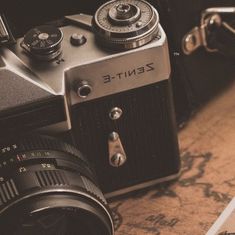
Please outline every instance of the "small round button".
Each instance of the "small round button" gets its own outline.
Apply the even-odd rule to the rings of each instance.
[[[86,41],[86,39],[84,35],[76,33],[73,33],[70,38],[70,41],[73,46],[78,46],[83,45]]]
[[[79,97],[84,98],[85,98],[91,93],[92,89],[92,88],[87,81],[82,81],[78,83],[77,89],[77,93]]]

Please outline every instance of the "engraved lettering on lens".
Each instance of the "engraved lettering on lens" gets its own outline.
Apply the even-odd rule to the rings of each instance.
[[[137,75],[141,75],[148,72],[155,70],[154,63],[149,63],[142,66],[137,67],[123,72],[121,72],[114,74],[109,74],[102,76],[104,84],[105,83],[109,83],[113,80],[120,80],[125,78],[129,78],[133,77],[136,78],[140,77]]]
[[[19,169],[19,173],[22,173],[27,171],[28,170],[24,167],[20,167]]]
[[[0,152],[3,153],[7,153],[12,151],[16,149],[17,149],[17,145],[15,144],[13,144],[9,146],[5,146],[1,148],[0,147]]]

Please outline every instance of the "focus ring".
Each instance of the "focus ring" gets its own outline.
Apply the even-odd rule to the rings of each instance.
[[[39,136],[28,136],[16,142],[14,141],[2,148],[1,159],[0,163],[1,167],[0,184],[0,231],[7,231],[2,235],[17,234],[25,234],[25,231],[32,231],[31,228],[37,230],[37,217],[40,217],[42,210],[45,215],[52,213],[55,209],[62,213],[66,212],[66,217],[69,216],[67,212],[79,220],[80,212],[84,217],[94,218],[94,225],[96,225],[106,232],[101,234],[113,235],[114,233],[112,218],[105,199],[98,187],[96,185],[96,181],[93,172],[87,162],[78,150],[69,145],[51,137]],[[32,223],[32,212],[36,220]],[[30,228],[24,226],[24,224],[31,224]],[[18,227],[23,233],[18,233]],[[48,199],[57,198],[55,201]],[[44,229],[44,227],[40,225],[40,228]],[[51,234],[58,234],[57,232]],[[30,232],[29,234],[35,234]]]
[[[41,187],[54,186],[58,186],[69,185],[68,181],[65,176],[61,171],[57,170],[47,170],[43,171],[35,171],[36,177]]]
[[[14,179],[11,179],[5,182],[0,184],[0,208],[4,203],[8,203],[6,202],[10,201],[15,198],[19,195],[19,193],[16,186],[14,181],[12,180]]]
[[[68,172],[61,170],[47,170],[45,171],[25,172],[1,183],[0,184],[0,212],[12,203],[19,198],[23,198],[27,194],[27,198],[31,195],[43,194],[45,191],[48,192],[54,193],[71,191],[75,192],[76,191],[78,195],[82,191],[90,195],[100,201],[107,206],[107,202],[101,192],[95,184],[87,178],[79,175],[75,173]]]

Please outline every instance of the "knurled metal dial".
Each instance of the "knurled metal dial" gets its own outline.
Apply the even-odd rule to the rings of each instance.
[[[61,30],[51,25],[43,25],[31,29],[27,32],[22,43],[21,44],[22,47],[35,57],[42,60],[50,60],[56,58],[61,52],[61,43],[63,38],[63,34]]]
[[[108,2],[100,7],[97,11],[93,19],[93,28],[96,35],[97,39],[103,46],[112,48],[117,49],[130,49],[138,47],[148,43],[155,38],[158,33],[158,27],[159,19],[157,11],[148,3],[142,0],[119,0]]]

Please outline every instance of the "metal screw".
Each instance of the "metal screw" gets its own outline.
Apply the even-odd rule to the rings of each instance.
[[[137,29],[138,28],[142,26],[144,24],[140,21],[139,20],[136,24]]]
[[[113,108],[112,108],[109,114],[109,116],[112,120],[116,120],[120,118],[122,114],[122,110],[120,108],[116,107],[115,107]]]
[[[209,25],[211,26],[216,25],[217,27],[221,25],[222,24],[222,20],[220,16],[217,14],[212,15],[209,19]]]
[[[112,166],[116,167],[120,167],[121,166],[125,163],[126,159],[126,156],[124,154],[120,153],[118,153],[114,154],[111,158],[111,162]]]
[[[109,137],[111,139],[109,140],[115,141],[119,139],[119,134],[116,132],[112,132]]]
[[[195,48],[196,42],[197,39],[196,39],[195,35],[191,34],[190,34],[186,37],[185,42],[185,46],[187,51],[191,51]]]

